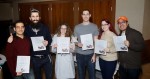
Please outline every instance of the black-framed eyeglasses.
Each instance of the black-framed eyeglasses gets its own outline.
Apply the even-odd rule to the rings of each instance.
[[[118,22],[118,24],[125,24],[127,22],[123,21],[122,22]]]
[[[101,24],[101,26],[105,26],[110,24]]]

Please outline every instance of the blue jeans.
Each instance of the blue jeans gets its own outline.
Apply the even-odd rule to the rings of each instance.
[[[43,68],[45,72],[46,76],[46,79],[51,79],[52,75],[52,61],[50,55],[48,55],[44,57],[39,58],[41,57],[36,57],[32,56],[31,60],[33,65],[33,69],[35,74],[35,79],[42,79],[41,67],[42,68]]]
[[[141,73],[141,69],[140,68],[136,69],[132,69],[124,68],[124,67],[120,65],[119,70],[120,79],[139,79],[139,77]]]
[[[102,78],[105,79],[113,79],[113,75],[115,71],[117,63],[117,59],[116,61],[106,61],[100,58],[99,60],[100,70],[101,68]]]
[[[76,55],[77,63],[78,75],[78,79],[85,79],[86,67],[88,70],[89,79],[95,79],[95,63],[93,63],[92,64],[91,59],[93,55],[93,54],[86,55],[82,55],[77,53]]]

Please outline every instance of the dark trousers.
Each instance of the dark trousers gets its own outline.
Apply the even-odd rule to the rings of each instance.
[[[51,78],[52,76],[52,61],[50,55],[49,55],[42,57],[38,57],[32,56],[31,60],[33,65],[33,69],[35,74],[35,79],[42,79],[42,74],[41,71],[42,73],[41,68],[45,69],[44,70],[46,75],[46,79],[53,79]]]
[[[11,73],[7,64],[8,64],[7,61],[2,65],[3,70],[2,68],[3,78],[4,79],[13,79],[13,77]]]
[[[77,63],[78,75],[78,79],[85,79],[86,68],[87,68],[89,77],[89,79],[95,79],[95,63],[93,63],[92,64],[91,59],[93,55],[93,54],[86,55],[82,55],[77,53],[76,55]]]
[[[141,72],[141,68],[136,69],[132,69],[124,68],[124,67],[120,65],[119,70],[120,79],[139,79],[140,74]]]
[[[113,79],[113,75],[115,71],[117,63],[117,61],[106,61],[100,58],[99,60],[100,70],[101,68],[102,78],[105,79]]]

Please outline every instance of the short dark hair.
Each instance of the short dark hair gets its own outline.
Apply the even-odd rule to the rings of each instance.
[[[39,10],[38,10],[34,8],[33,7],[30,11],[30,16],[31,14],[32,13],[36,12],[40,14]]]
[[[18,20],[13,23],[13,28],[16,28],[16,24],[19,23],[23,23],[24,25],[24,22],[20,20]]]
[[[91,14],[90,11],[91,10],[85,9],[82,11],[82,15],[84,11],[88,11],[89,13],[90,14]]]

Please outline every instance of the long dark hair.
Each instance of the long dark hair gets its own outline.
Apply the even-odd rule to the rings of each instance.
[[[117,36],[117,34],[114,27],[112,26],[111,22],[107,19],[102,19],[101,22],[101,24],[103,20],[104,21],[108,24],[110,25],[109,30],[116,34]],[[102,33],[104,32],[100,26],[99,32],[98,39],[101,39]]]
[[[71,29],[68,25],[64,23],[64,24],[59,25],[59,26],[56,32],[57,36],[60,37],[61,33],[60,29],[61,30],[62,25],[64,25],[68,28],[66,30],[65,37],[71,37],[72,35],[72,33]]]

